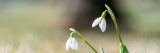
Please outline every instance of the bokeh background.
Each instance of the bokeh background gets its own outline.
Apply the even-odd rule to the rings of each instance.
[[[82,40],[77,39],[79,43],[79,49],[77,50],[71,50],[67,51],[65,48],[65,44],[67,39],[69,38],[69,33],[71,32],[67,29],[71,27],[76,29],[83,34],[83,36],[93,44],[98,51],[100,49],[99,48],[103,47],[106,53],[118,53],[119,51],[119,44],[115,31],[113,23],[109,15],[107,13],[106,21],[107,19],[107,30],[103,33],[100,31],[98,27],[92,28],[91,25],[94,20],[95,19],[101,15],[101,14],[105,9],[105,8],[104,4],[108,4],[113,10],[116,16],[121,32],[123,39],[130,52],[131,53],[159,53],[160,51],[160,35],[160,4],[160,0],[0,0],[0,53],[93,53],[93,51],[81,41]]]

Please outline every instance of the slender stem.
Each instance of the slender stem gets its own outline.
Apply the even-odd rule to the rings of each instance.
[[[81,40],[87,45],[96,53],[98,53],[98,51],[86,40],[81,34],[77,32],[78,33],[76,33]]]
[[[114,23],[115,27],[119,40],[122,45],[123,45],[123,42],[121,37],[119,28],[114,14],[110,7],[106,5],[105,5],[108,10],[107,12],[109,13]]]
[[[95,53],[99,53],[98,52],[87,40],[78,32],[74,29],[72,28],[69,29],[72,31],[70,35],[73,36],[74,32],[86,45],[88,45]]]

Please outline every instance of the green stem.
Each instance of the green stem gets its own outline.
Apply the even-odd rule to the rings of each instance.
[[[76,34],[77,34],[78,37],[87,45],[96,53],[98,53],[98,52],[87,40],[78,32],[74,29],[72,28],[70,28],[72,32],[72,36],[74,32]]]
[[[123,42],[121,37],[119,28],[114,14],[110,7],[106,5],[105,5],[108,10],[107,12],[109,13],[114,23],[115,27],[119,40],[122,45],[123,45]]]
[[[83,42],[87,45],[96,53],[98,53],[96,49],[83,37],[80,33],[76,33],[81,40],[83,40]]]

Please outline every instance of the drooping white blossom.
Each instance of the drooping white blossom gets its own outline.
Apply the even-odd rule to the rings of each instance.
[[[75,50],[78,49],[78,44],[77,40],[73,37],[71,37],[67,40],[66,45],[66,50],[73,49]]]
[[[95,19],[93,23],[92,22],[92,27],[94,27],[98,25],[99,23],[99,26],[102,32],[104,32],[106,29],[106,22],[105,18],[100,17],[96,19]]]
[[[106,29],[106,20],[103,18],[101,22],[100,24],[99,22],[99,26],[102,32],[104,32]]]
[[[101,17],[97,18],[96,18],[92,24],[92,27],[94,27],[98,25],[101,19]]]

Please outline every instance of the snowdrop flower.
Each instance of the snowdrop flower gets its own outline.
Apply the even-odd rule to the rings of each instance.
[[[76,39],[73,37],[71,37],[67,40],[66,45],[66,50],[69,50],[71,47],[71,49],[75,49],[75,51],[78,47],[78,43]]]
[[[96,19],[95,19],[93,23],[92,22],[92,27],[94,27],[98,25],[99,23],[99,26],[102,32],[104,32],[106,29],[106,22],[105,18],[101,17],[100,17]]]

